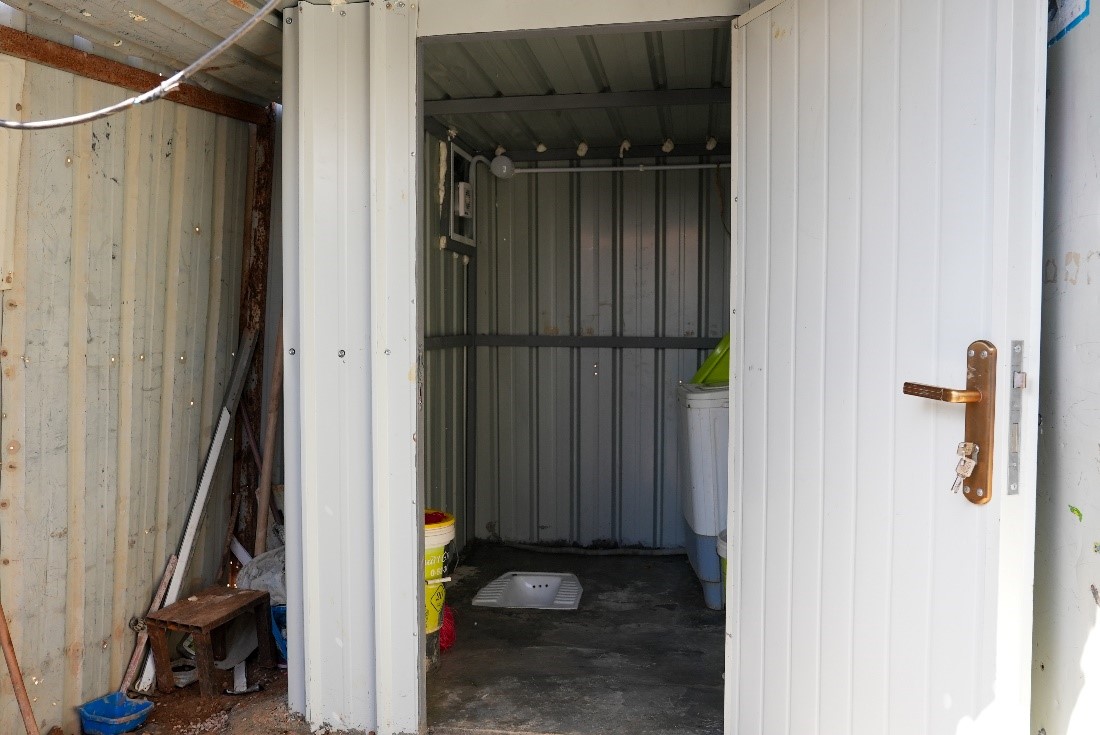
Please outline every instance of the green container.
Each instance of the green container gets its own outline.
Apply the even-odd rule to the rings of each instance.
[[[700,367],[690,382],[697,384],[716,384],[729,382],[729,365],[730,335],[728,332]]]

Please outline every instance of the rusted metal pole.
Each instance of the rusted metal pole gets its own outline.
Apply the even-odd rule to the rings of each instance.
[[[2,647],[8,670],[25,728],[28,735],[40,735],[40,731],[37,725],[16,655],[5,613],[0,603],[0,647]]]
[[[138,92],[144,92],[155,87],[164,80],[160,75],[35,36],[12,28],[0,26],[0,53],[44,65],[80,76]],[[264,107],[215,93],[193,84],[183,83],[164,99],[187,106],[259,125],[267,124],[268,115]]]
[[[249,455],[243,422],[247,422],[253,436],[259,436],[259,423],[262,410],[264,329],[266,313],[271,213],[274,179],[275,112],[273,106],[269,111],[268,124],[255,127],[249,159],[249,176],[247,194],[244,259],[241,292],[240,332],[255,331],[258,339],[256,351],[246,382],[238,413],[234,444],[233,503],[238,509],[235,521],[230,530],[246,548],[254,548],[256,524],[256,490],[259,484],[260,469]]]

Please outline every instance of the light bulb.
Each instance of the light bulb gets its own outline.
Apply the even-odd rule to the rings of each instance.
[[[515,175],[515,166],[513,161],[508,157],[504,155],[498,155],[490,162],[490,169],[493,175],[502,179],[508,179]]]

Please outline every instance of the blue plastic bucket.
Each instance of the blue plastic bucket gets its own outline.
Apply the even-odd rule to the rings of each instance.
[[[271,621],[272,633],[276,643],[277,649],[285,662],[287,659],[287,643],[286,638],[283,632],[286,628],[287,624],[286,605],[274,605],[270,607],[271,613]]]
[[[154,706],[152,701],[133,699],[118,691],[88,702],[78,707],[78,711],[84,735],[117,735],[135,730],[144,724]]]

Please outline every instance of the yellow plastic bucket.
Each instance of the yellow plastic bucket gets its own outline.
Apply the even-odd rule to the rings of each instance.
[[[445,604],[445,589],[443,584],[426,582],[425,587],[425,632],[429,634],[437,631],[442,627],[443,611]]]
[[[445,592],[444,585],[438,581],[444,576],[444,571],[449,567],[454,555],[455,516],[439,510],[429,509],[425,513],[424,534],[425,621],[425,631],[432,634],[442,626],[442,615],[445,603]]]

